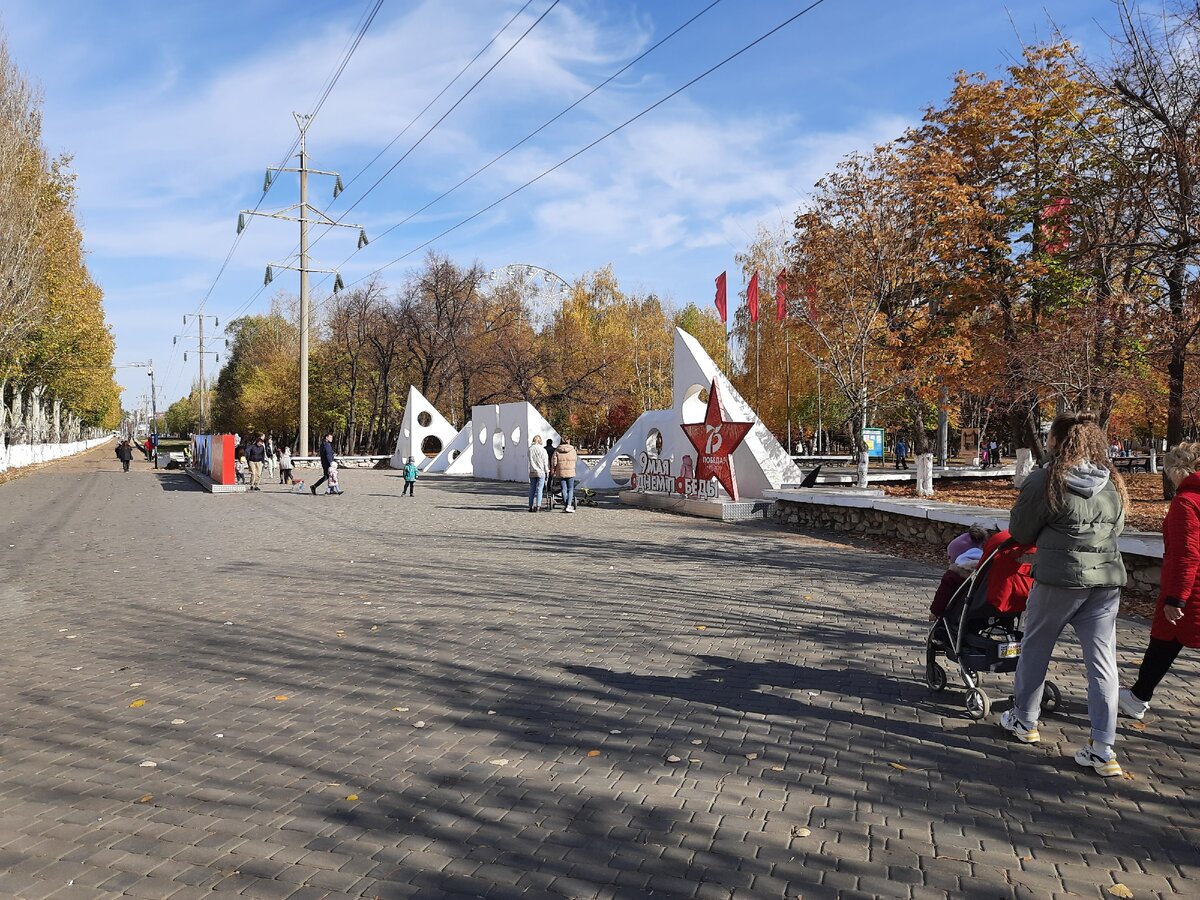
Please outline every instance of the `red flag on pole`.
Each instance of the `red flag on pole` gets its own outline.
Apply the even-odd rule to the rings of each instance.
[[[781,270],[777,276],[776,291],[775,295],[776,303],[776,318],[777,322],[781,322],[785,320],[787,314],[786,301],[786,270]]]
[[[726,272],[722,272],[715,280],[716,286],[716,291],[715,304],[721,320],[723,324],[727,322],[727,307],[726,288],[727,276]]]
[[[747,291],[747,302],[750,320],[751,323],[756,323],[758,319],[759,309],[759,297],[758,274],[756,270],[752,276]]]

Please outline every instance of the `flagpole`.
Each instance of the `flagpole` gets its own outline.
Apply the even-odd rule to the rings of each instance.
[[[792,431],[792,422],[790,414],[791,400],[790,342],[790,332],[785,322],[783,327],[785,338],[785,374],[786,396],[785,402],[786,410],[786,422],[787,448],[789,456],[793,454]]]
[[[756,415],[761,418],[760,379],[760,360],[759,347],[760,343],[759,332],[759,323],[756,318],[755,325],[755,359],[756,381]]]

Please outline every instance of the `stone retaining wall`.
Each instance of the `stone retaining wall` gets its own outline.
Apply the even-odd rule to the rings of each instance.
[[[779,524],[799,530],[812,529],[896,538],[912,543],[944,546],[967,529],[962,524],[925,519],[867,507],[852,507],[793,502],[777,498],[773,515]],[[1158,589],[1161,572],[1161,559],[1128,553],[1123,554],[1129,577],[1128,588],[1148,594]]]

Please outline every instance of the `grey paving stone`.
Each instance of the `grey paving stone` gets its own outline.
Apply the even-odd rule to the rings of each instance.
[[[994,724],[966,720],[959,690],[930,696],[921,679],[924,612],[940,573],[927,566],[757,524],[726,526],[604,505],[559,519],[524,514],[521,486],[431,478],[403,505],[391,473],[348,471],[341,499],[284,494],[211,497],[138,465],[122,477],[100,452],[0,486],[1,719],[13,725],[0,736],[0,895],[36,898],[79,887],[106,896],[420,897],[447,896],[713,897],[930,896],[1041,896],[1092,891],[1121,877],[1140,895],[1190,894],[1200,862],[1194,843],[1200,726],[1188,710],[1199,661],[1184,653],[1142,730],[1122,728],[1120,752],[1134,779],[1106,785],[1068,758],[1085,733],[1085,686],[1072,639],[1065,640],[1052,674],[1068,701],[1063,714],[1043,721],[1043,748],[1014,746]],[[1148,633],[1144,622],[1121,621],[1118,635],[1124,677],[1134,670]],[[1012,685],[1000,675],[985,682],[998,702]]]

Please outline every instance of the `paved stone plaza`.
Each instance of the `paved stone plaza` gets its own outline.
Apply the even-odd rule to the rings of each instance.
[[[343,472],[343,498],[292,495],[270,486],[260,495],[206,496],[179,473],[153,472],[141,461],[124,476],[108,447],[0,486],[0,610],[3,614],[0,758],[0,896],[193,898],[224,891],[254,898],[407,897],[1101,897],[1118,881],[1140,898],[1197,893],[1200,796],[1196,685],[1200,653],[1183,656],[1141,731],[1122,723],[1119,750],[1132,778],[1104,781],[1069,758],[1087,731],[1081,666],[1056,667],[1067,708],[1043,724],[1041,748],[1012,743],[995,723],[966,720],[960,692],[931,696],[921,672],[925,609],[939,573],[930,567],[756,524],[733,527],[607,505],[570,516],[526,513],[522,486],[422,478],[415,500],[402,500],[395,472]],[[1131,672],[1148,633],[1142,621],[1120,624],[1121,662]],[[1010,681],[994,676],[989,692],[1003,698]]]

